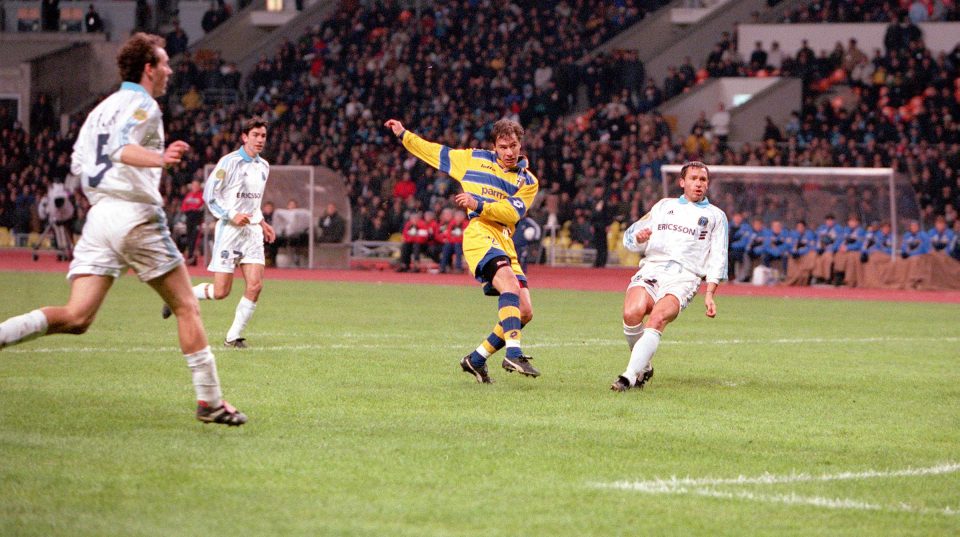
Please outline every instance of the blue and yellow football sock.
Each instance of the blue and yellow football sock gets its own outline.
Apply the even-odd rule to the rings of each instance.
[[[505,344],[503,330],[499,321],[495,326],[492,332],[470,356],[471,363],[476,367],[482,367],[485,363],[487,358],[502,348]]]
[[[520,312],[519,308],[520,300],[518,295],[514,293],[502,293],[498,301],[499,309],[498,314],[506,348],[506,354],[508,358],[517,358],[522,356],[520,344],[522,333],[522,327],[520,319]]]

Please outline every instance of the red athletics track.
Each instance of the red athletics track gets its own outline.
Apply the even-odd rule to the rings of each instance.
[[[869,300],[931,302],[960,304],[960,291],[929,291],[819,287],[791,287],[781,286],[759,287],[746,284],[729,285],[725,283],[719,290],[720,295],[833,299],[840,300]],[[370,282],[470,286],[478,285],[473,278],[464,274],[397,273],[389,270],[321,270],[267,268],[265,279],[291,280]],[[569,289],[589,291],[609,291],[622,292],[635,270],[628,268],[593,269],[589,268],[557,268],[535,265],[529,268],[528,275],[532,288]],[[56,261],[53,253],[43,252],[38,262],[33,262],[29,250],[6,249],[0,251],[0,271],[31,272],[57,272],[66,274],[68,263]],[[190,267],[190,274],[195,277],[211,277],[204,267]]]

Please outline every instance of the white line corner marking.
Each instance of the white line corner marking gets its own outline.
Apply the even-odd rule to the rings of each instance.
[[[906,512],[955,516],[960,514],[960,510],[950,507],[934,509],[917,507],[902,503],[895,505],[880,505],[854,499],[802,496],[794,493],[778,494],[762,494],[740,489],[745,486],[756,485],[771,485],[795,483],[929,476],[955,473],[960,472],[960,463],[947,463],[936,466],[889,471],[870,470],[859,472],[846,472],[815,476],[801,473],[797,474],[777,475],[766,473],[755,477],[739,476],[735,478],[682,478],[656,479],[645,481],[622,481],[592,484],[595,488],[622,490],[653,494],[692,495],[726,499],[735,499],[758,502],[813,506],[831,509],[843,509]],[[718,487],[733,487],[733,490],[718,490]]]

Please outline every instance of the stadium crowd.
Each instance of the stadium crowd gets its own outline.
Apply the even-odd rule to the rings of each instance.
[[[575,60],[659,4],[582,0],[556,3],[513,2],[524,16],[496,21],[477,2],[445,2],[419,19],[401,8],[343,10],[294,41],[285,42],[272,56],[264,55],[244,82],[235,66],[224,63],[216,53],[181,55],[165,104],[167,138],[188,140],[194,150],[165,176],[163,187],[174,222],[183,220],[182,202],[205,165],[236,148],[239,123],[253,113],[267,117],[271,125],[265,156],[273,163],[325,165],[342,173],[348,182],[353,212],[350,240],[381,240],[398,234],[429,213],[446,221],[455,187],[449,178],[415,162],[391,141],[381,123],[385,117],[401,117],[424,136],[457,147],[485,145],[491,124],[506,114],[527,127],[523,146],[541,183],[543,201],[533,215],[543,229],[568,229],[572,242],[605,251],[608,224],[633,222],[660,197],[660,166],[695,159],[716,164],[824,166],[891,166],[908,175],[921,201],[921,226],[929,230],[940,215],[948,227],[960,228],[960,186],[955,170],[960,167],[960,45],[950,55],[932,55],[912,31],[871,58],[852,42],[828,55],[807,49],[790,58],[767,51],[745,63],[736,54],[735,37],[724,35],[699,70],[687,58],[660,87],[648,80],[634,52],[617,52],[598,56],[581,66]],[[802,77],[806,88],[803,104],[787,125],[768,124],[764,140],[735,147],[726,143],[705,115],[690,133],[673,133],[656,107],[705,76],[756,76],[762,71]],[[64,134],[49,125],[29,135],[10,122],[0,126],[0,225],[22,233],[42,229],[35,208],[50,181],[65,177],[76,120]],[[236,104],[207,106],[201,92],[210,88],[232,89],[247,96]],[[859,95],[855,106],[822,98],[822,93],[837,83],[849,84]],[[729,214],[746,209],[751,215],[764,213],[763,207],[740,207],[733,198],[717,201]],[[585,100],[578,98],[580,81],[588,80]]]

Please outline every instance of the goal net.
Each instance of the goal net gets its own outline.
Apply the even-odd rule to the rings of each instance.
[[[275,264],[281,268],[349,268],[349,234],[351,219],[351,210],[345,184],[341,177],[333,171],[323,167],[303,166],[271,165],[269,178],[261,203],[261,207],[270,202],[274,207],[272,225],[277,235]],[[335,204],[339,214],[346,220],[345,240],[338,243],[321,243],[318,223],[329,203]],[[211,253],[214,236],[212,215],[207,211],[207,225],[203,226],[207,254]],[[203,175],[208,178],[215,165],[207,164]]]
[[[785,228],[792,229],[798,220],[804,220],[810,229],[815,229],[828,214],[833,215],[841,225],[845,225],[849,216],[856,215],[865,227],[873,223],[889,222],[894,239],[893,252],[897,252],[899,231],[906,228],[908,221],[920,218],[919,206],[913,189],[906,177],[891,168],[853,168],[742,166],[708,165],[710,173],[709,199],[730,217],[737,211],[751,218],[760,216],[768,226],[774,219],[782,222]],[[682,193],[678,183],[681,165],[664,165],[661,170],[664,196],[675,197]]]

